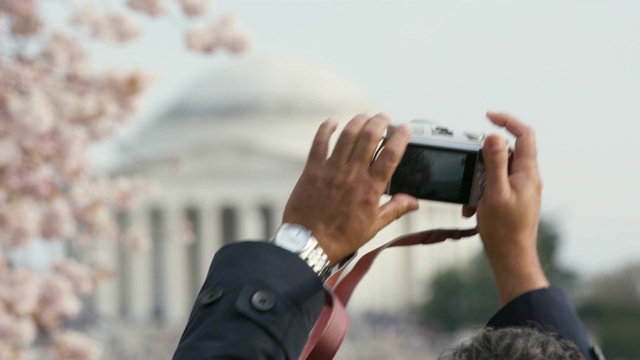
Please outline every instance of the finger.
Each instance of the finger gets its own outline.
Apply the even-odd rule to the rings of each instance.
[[[467,206],[463,206],[462,211],[462,215],[467,218],[472,217],[476,212],[476,208],[471,207]]]
[[[509,114],[501,113],[488,112],[487,117],[495,124],[506,129],[516,137],[516,143],[515,152],[517,157],[521,159],[531,159],[535,160],[537,156],[537,151],[536,147],[535,134],[533,130]]]
[[[349,161],[358,162],[362,163],[368,166],[371,162],[374,153],[379,143],[383,140],[384,133],[390,124],[390,118],[385,114],[381,113],[368,120],[362,129],[359,135],[353,150],[349,159]]]
[[[352,119],[345,127],[339,137],[330,159],[334,162],[341,165],[347,162],[352,152],[361,131],[363,127],[369,118],[369,116],[365,114],[359,114]]]
[[[408,143],[411,137],[412,131],[411,127],[407,124],[401,124],[401,125],[394,127],[379,155],[369,169],[371,176],[379,180],[385,184],[389,181],[392,175],[399,163],[406,149]]]
[[[331,135],[334,133],[337,127],[337,120],[334,118],[329,118],[321,124],[314,138],[308,158],[307,165],[312,167],[321,165],[326,161],[328,154],[328,146]]]
[[[510,187],[508,177],[508,151],[505,139],[498,135],[491,135],[486,140],[482,149],[486,175],[486,182],[483,197],[500,197],[510,193]]]
[[[380,206],[377,220],[374,226],[375,232],[377,233],[392,222],[398,219],[408,213],[416,210],[420,207],[417,199],[409,195],[400,193],[395,195],[386,203]]]

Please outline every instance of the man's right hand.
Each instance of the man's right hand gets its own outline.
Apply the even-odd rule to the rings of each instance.
[[[338,125],[334,120],[325,121],[320,127],[313,142],[306,166],[287,203],[282,222],[301,225],[311,230],[333,266],[359,248],[375,236],[377,232],[405,214],[418,208],[418,200],[406,194],[396,194],[387,202],[380,206],[380,200],[393,173],[401,159],[411,135],[411,128],[406,124],[394,127],[376,159],[372,158],[390,124],[390,120],[384,113],[371,117],[361,114],[354,117],[343,129],[332,152],[329,157],[329,139]]]
[[[541,267],[537,252],[537,232],[540,213],[542,184],[538,169],[535,136],[533,130],[508,114],[488,112],[487,116],[494,124],[505,128],[516,137],[515,151],[510,174],[508,170],[509,162],[509,153],[505,139],[498,135],[490,135],[484,143],[483,155],[486,171],[486,184],[483,196],[477,207],[478,230],[483,242],[485,252],[490,262],[497,283],[501,304],[505,304],[528,291],[548,287],[549,283]],[[464,213],[467,217],[473,214],[472,210],[465,208]]]

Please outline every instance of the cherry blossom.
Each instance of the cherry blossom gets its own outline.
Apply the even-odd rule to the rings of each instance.
[[[126,244],[130,251],[135,252],[145,252],[151,249],[152,243],[151,237],[149,232],[146,228],[140,227],[134,227],[128,231],[125,237]]]
[[[102,358],[103,348],[98,342],[92,340],[81,333],[73,331],[58,332],[54,337],[54,347],[60,359],[69,360],[96,360]]]
[[[151,195],[157,188],[152,182],[139,178],[97,176],[92,171],[87,152],[89,144],[111,136],[140,110],[140,99],[151,84],[152,76],[140,68],[101,71],[93,65],[88,45],[98,40],[112,45],[132,41],[139,37],[148,18],[172,17],[190,28],[195,18],[202,23],[185,32],[188,48],[207,53],[223,49],[235,54],[248,46],[248,38],[232,17],[224,16],[216,22],[206,17],[211,0],[131,0],[99,1],[95,0],[46,2],[48,6],[59,6],[66,16],[52,18],[49,14],[42,14],[44,2],[33,0],[0,0],[0,82],[0,359],[24,360],[42,358],[32,346],[40,331],[49,332],[52,348],[59,359],[99,359],[102,355],[102,346],[82,334],[64,329],[65,321],[78,315],[82,309],[82,297],[91,294],[102,280],[110,278],[118,270],[98,255],[96,240],[118,241],[119,228],[115,218],[116,211],[126,211],[135,206],[139,197]],[[42,243],[69,249],[67,256],[51,262],[50,267],[36,271],[17,261],[10,255],[27,249],[37,238]],[[148,251],[152,243],[148,230],[133,226],[122,239],[130,251]],[[182,223],[179,238],[188,241],[194,229]],[[68,19],[68,23],[60,23],[59,19]]]
[[[23,245],[32,239],[38,236],[39,232],[39,226],[38,221],[40,210],[36,202],[27,198],[22,199],[9,202],[7,205],[0,209],[0,217],[3,224],[3,231],[0,236],[0,240],[6,247],[10,248]]]
[[[158,0],[127,0],[127,5],[131,8],[135,10],[139,11],[153,17],[156,17],[164,14],[166,10],[162,1]]]
[[[122,42],[131,40],[140,35],[140,31],[132,17],[127,14],[119,13],[108,13],[103,11],[96,6],[85,5],[78,10],[76,15],[73,19],[73,23],[78,26],[86,28],[92,37],[97,39],[115,42]]]
[[[70,259],[57,259],[52,266],[54,272],[67,278],[73,287],[74,293],[81,294],[89,294],[94,288],[95,284],[92,277],[92,273],[90,267],[86,265]]]
[[[12,314],[0,310],[0,339],[22,345],[29,345],[34,341],[37,333],[37,328],[31,319],[26,317],[16,317]]]
[[[75,222],[73,221],[72,210],[66,199],[59,197],[46,206],[40,220],[40,228],[41,236],[47,239],[56,238],[67,238],[73,234],[75,229]]]
[[[225,50],[227,50],[233,53],[239,53],[245,51],[250,44],[250,38],[241,28],[239,24],[233,16],[225,15],[220,19],[215,28]]]
[[[247,35],[243,33],[236,21],[231,16],[224,16],[217,22],[212,24],[196,26],[185,33],[187,46],[194,51],[206,53],[210,53],[220,49],[224,49],[234,53],[238,53],[244,51],[249,45],[249,39]]]
[[[141,177],[119,177],[114,179],[112,192],[113,196],[112,200],[115,207],[122,210],[130,209],[135,205],[137,200],[139,199],[138,194],[143,193],[152,194],[155,192],[156,188],[155,184]]]
[[[104,258],[103,254],[97,252],[93,252],[87,258],[87,262],[91,269],[91,273],[92,279],[94,284],[98,284],[104,280],[111,279],[115,274],[113,267],[109,264],[108,260]]]
[[[35,6],[35,0],[7,0],[0,3],[0,11],[9,15],[10,17],[10,26],[11,32],[15,35],[32,35],[38,32],[42,26],[42,22]]]
[[[212,52],[218,48],[220,44],[218,37],[214,28],[210,26],[201,26],[190,29],[185,35],[186,42],[189,49],[200,52],[208,53]]]
[[[193,222],[186,218],[182,218],[177,229],[176,240],[180,243],[189,245],[194,243],[196,239],[195,228]]]
[[[41,281],[36,314],[36,321],[45,328],[50,329],[55,329],[59,327],[62,318],[70,318],[75,316],[80,312],[82,305],[80,299],[75,295],[72,282],[63,275],[49,273],[42,277]]]
[[[185,14],[190,17],[194,17],[203,15],[207,11],[210,6],[211,2],[210,0],[180,0],[180,4]]]
[[[4,303],[7,309],[11,310],[14,315],[20,317],[27,316],[34,313],[38,305],[38,300],[41,289],[40,286],[40,277],[32,271],[24,269],[19,269],[5,276],[0,286],[0,297]]]
[[[0,138],[0,167],[6,167],[11,164],[18,162],[20,158],[20,149],[18,144],[16,140],[7,136]]]

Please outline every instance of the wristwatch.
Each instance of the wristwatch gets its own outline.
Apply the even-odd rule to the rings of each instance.
[[[329,259],[309,229],[297,224],[283,223],[278,229],[270,242],[297,255],[311,267],[314,272],[318,275],[323,283],[331,274],[332,268]]]

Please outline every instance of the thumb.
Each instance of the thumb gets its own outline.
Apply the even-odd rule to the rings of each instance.
[[[388,202],[380,206],[378,217],[374,226],[375,233],[377,233],[392,222],[398,219],[406,214],[419,208],[418,200],[415,198],[407,194],[400,193],[394,195]]]
[[[482,149],[486,175],[486,183],[483,196],[501,196],[509,192],[508,167],[508,151],[506,142],[502,136],[496,135],[491,135],[486,140]]]

